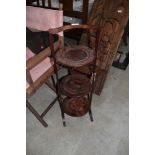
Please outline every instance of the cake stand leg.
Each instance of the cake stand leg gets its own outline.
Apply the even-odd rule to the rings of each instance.
[[[66,123],[64,119],[63,122],[63,126],[66,127]]]
[[[93,117],[91,109],[89,109],[89,112],[90,120],[93,121]]]
[[[59,97],[59,101],[58,99],[61,111],[61,115],[64,128],[65,127],[66,127],[65,117],[62,105]]]
[[[63,125],[65,128],[66,126],[65,117],[62,105],[62,101],[60,96],[58,92],[58,89],[55,83],[53,76],[52,77],[51,76],[52,80],[54,87],[55,87],[58,100],[59,106],[60,106],[61,114]],[[58,82],[58,75],[56,77]]]

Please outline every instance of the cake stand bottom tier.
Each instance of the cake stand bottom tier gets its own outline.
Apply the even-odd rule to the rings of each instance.
[[[81,97],[79,98],[65,98],[63,102],[63,109],[65,113],[73,117],[80,117],[86,114],[89,110],[89,108],[90,108],[88,99],[85,97]]]

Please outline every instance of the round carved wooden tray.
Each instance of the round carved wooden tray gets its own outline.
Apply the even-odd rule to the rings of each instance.
[[[65,113],[73,117],[79,117],[85,115],[89,110],[89,103],[87,98],[85,97],[82,97],[78,98],[65,98],[63,102],[63,108]]]
[[[59,93],[67,96],[72,97],[77,96],[75,97],[87,95],[91,90],[91,84],[90,80],[87,76],[80,74],[70,74],[72,75],[68,75],[62,78],[59,84]]]
[[[88,64],[94,60],[95,54],[94,50],[91,49],[86,46],[81,45],[77,45],[75,46],[70,47],[66,47],[63,49],[59,50],[56,54],[56,58],[57,62],[70,67],[78,67]]]

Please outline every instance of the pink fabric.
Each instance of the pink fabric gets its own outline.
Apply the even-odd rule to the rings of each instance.
[[[32,28],[39,30],[46,31],[50,29],[51,28],[56,28],[62,26],[63,26],[63,12],[62,10],[58,10],[46,9],[37,7],[27,6],[26,9],[26,26]],[[63,35],[61,32],[60,35]]]
[[[26,51],[26,60],[27,60],[34,56],[35,54],[31,52],[31,51],[27,46]]]
[[[26,26],[30,28],[37,29],[35,30],[47,31],[51,28],[56,28],[62,26],[63,26],[63,11],[57,10],[48,9],[40,8],[29,6],[27,6],[26,9]],[[30,71],[31,76],[33,81],[35,81],[51,67],[51,63],[49,58],[46,58],[39,64],[32,69]],[[26,48],[26,60],[27,60],[34,56],[36,54],[33,54],[29,48]],[[28,81],[26,84],[26,88],[30,87],[29,86]],[[59,35],[63,36],[63,33],[59,33]]]
[[[56,28],[62,26],[63,26],[63,11],[57,10],[47,9],[35,7],[29,6],[27,6],[26,9],[26,26],[30,28],[37,29],[35,30],[47,31],[51,28]],[[31,70],[30,71],[31,76],[33,81],[35,81],[44,73],[51,67],[51,63],[49,58],[45,58],[41,63],[36,66]],[[29,48],[26,48],[26,60],[27,60],[34,56],[36,54],[33,54]],[[29,86],[28,82],[27,84],[26,82],[26,88],[30,87]],[[63,35],[62,31],[59,35]]]
[[[33,81],[35,81],[44,73],[51,67],[51,63],[49,58],[44,59],[41,63],[40,63],[32,69],[30,71],[31,76]],[[26,48],[26,60],[27,60],[34,56],[36,54],[33,54],[29,48]],[[26,88],[30,87],[29,86],[28,81],[26,84]]]

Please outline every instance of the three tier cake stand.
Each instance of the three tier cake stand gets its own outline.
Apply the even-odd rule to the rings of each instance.
[[[93,122],[93,118],[91,110],[91,106],[93,90],[95,78],[96,55],[96,51],[86,46],[80,45],[75,45],[70,47],[66,47],[56,52],[56,53],[54,58],[56,63],[54,66],[56,74],[56,80],[57,82],[56,87],[56,91],[59,103],[61,110],[63,125],[66,126],[65,118],[65,114],[66,114],[73,117],[79,117],[83,116],[87,113],[89,113],[90,119]],[[69,70],[68,74],[60,78],[59,79],[58,66],[61,65],[65,67]],[[83,66],[87,66],[89,70],[89,74],[85,74],[77,69]]]

